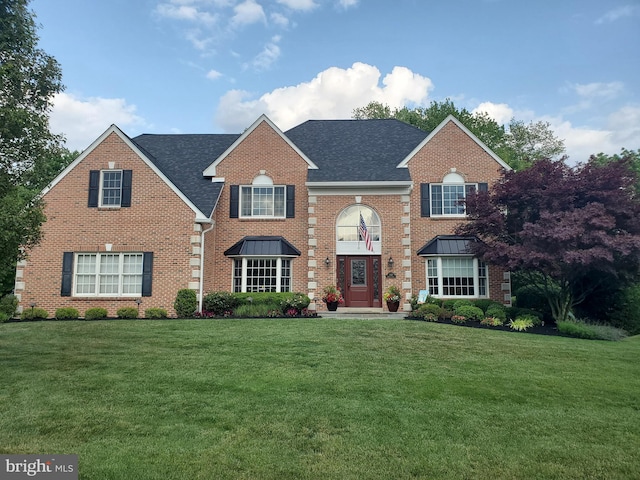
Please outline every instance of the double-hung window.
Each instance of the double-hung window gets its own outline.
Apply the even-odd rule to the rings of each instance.
[[[264,257],[252,258],[243,257],[234,259],[233,278],[233,286],[234,292],[287,292],[291,291],[291,258],[285,258],[281,257],[269,258]]]
[[[121,207],[122,191],[122,170],[103,170],[101,173],[101,183],[100,206],[105,207]]]
[[[433,257],[426,260],[426,272],[429,294],[438,297],[466,297],[475,298],[488,296],[487,286],[488,284],[486,264],[476,258],[470,257]]]
[[[117,209],[121,207],[131,207],[132,178],[132,170],[128,170],[108,169],[109,170],[91,170],[89,177],[88,206],[92,208],[110,208]]]
[[[472,192],[479,191],[487,191],[488,187],[488,183],[466,183],[463,177],[459,173],[452,172],[444,176],[442,183],[421,184],[421,216],[426,217],[462,217],[466,216],[465,200]]]
[[[142,292],[143,272],[143,253],[77,253],[76,257],[74,279],[74,296],[140,296]]]
[[[241,217],[247,217],[285,218],[285,207],[286,201],[285,186],[280,186],[255,185],[251,186],[241,186]]]

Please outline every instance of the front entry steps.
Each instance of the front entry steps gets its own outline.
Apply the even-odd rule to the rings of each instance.
[[[361,308],[351,307],[338,307],[337,311],[324,311],[318,312],[318,316],[325,318],[361,319],[402,319],[407,316],[407,312],[398,311],[394,313],[386,311],[381,308],[365,307]]]

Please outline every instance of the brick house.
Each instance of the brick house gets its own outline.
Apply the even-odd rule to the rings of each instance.
[[[174,296],[181,287],[195,290],[200,298],[209,291],[297,291],[307,293],[318,310],[325,308],[320,299],[323,286],[336,284],[343,290],[346,306],[383,308],[382,293],[391,283],[400,287],[409,309],[408,300],[422,289],[442,298],[490,298],[509,304],[510,286],[508,274],[467,254],[468,239],[453,236],[455,225],[464,220],[464,206],[457,201],[475,190],[486,190],[508,166],[453,117],[449,117],[430,134],[396,120],[334,120],[308,121],[284,133],[263,115],[241,135],[141,135],[131,139],[115,126],[110,127],[44,190],[45,210],[44,239],[17,268],[15,291],[23,309],[35,304],[53,313],[57,307],[72,306],[81,312],[96,306],[105,307],[112,316],[121,306],[162,307],[173,313]],[[364,240],[361,222],[365,225],[370,242]]]

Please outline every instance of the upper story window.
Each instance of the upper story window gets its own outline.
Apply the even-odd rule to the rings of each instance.
[[[230,185],[230,218],[293,218],[295,215],[295,185],[274,185],[272,179],[265,175],[260,175],[256,177],[251,185]]]
[[[466,215],[465,206],[465,200],[468,195],[476,191],[486,191],[488,187],[488,183],[466,183],[463,177],[459,173],[452,172],[444,176],[442,183],[421,184],[421,216],[426,217],[463,217]]]
[[[101,183],[100,206],[115,207],[121,207],[122,187],[122,170],[106,170],[101,172]]]
[[[132,170],[123,170],[109,169],[107,170],[94,170],[90,171],[89,182],[89,188],[88,207],[103,207],[108,208],[131,207]]]
[[[381,225],[380,218],[374,210],[364,205],[356,204],[348,207],[342,211],[338,217],[336,224],[336,253],[341,254],[380,254],[381,248]],[[369,236],[369,242],[365,237]]]

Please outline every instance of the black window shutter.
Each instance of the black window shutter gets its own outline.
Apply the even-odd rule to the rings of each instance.
[[[99,170],[90,170],[89,181],[88,206],[89,207],[98,207],[99,197],[100,174]]]
[[[428,183],[421,183],[420,186],[420,193],[421,217],[430,217],[430,189]]]
[[[239,204],[239,185],[230,185],[230,218],[238,218]]]
[[[286,185],[286,218],[295,218],[295,185]]]
[[[122,186],[121,207],[130,207],[131,205],[132,176],[132,170],[123,170],[122,179]]]
[[[488,192],[488,183],[478,183],[478,191],[481,192]]]
[[[142,284],[142,288],[141,295],[144,297],[148,297],[152,295],[152,282],[153,260],[153,252],[143,252],[143,267]]]
[[[64,252],[63,254],[62,273],[61,296],[71,296],[72,290],[74,252]]]
[[[466,184],[465,187],[465,196],[468,196],[476,192],[476,185],[474,184]]]

